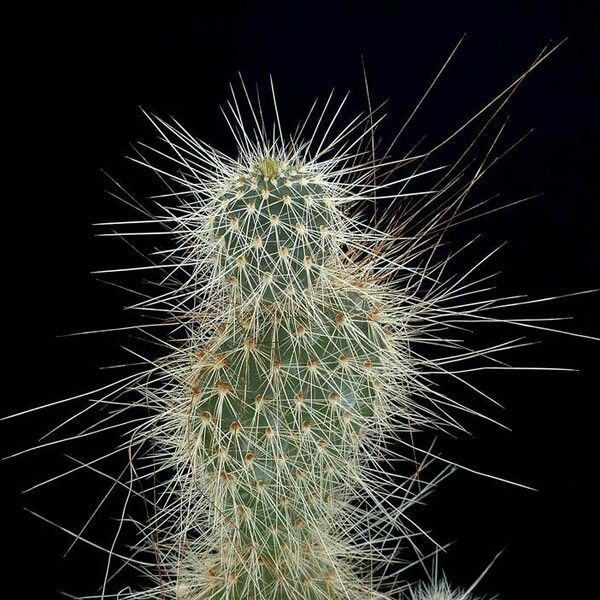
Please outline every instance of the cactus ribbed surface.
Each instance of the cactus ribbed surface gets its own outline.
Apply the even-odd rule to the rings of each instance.
[[[374,596],[340,557],[342,540],[334,534],[349,491],[358,474],[364,438],[372,437],[385,420],[385,379],[380,365],[393,353],[389,331],[384,330],[382,307],[373,303],[377,291],[364,292],[368,282],[343,275],[339,263],[342,250],[329,230],[341,218],[338,208],[313,179],[292,169],[282,169],[269,157],[258,163],[254,174],[237,182],[233,189],[222,196],[216,212],[207,219],[217,246],[216,265],[226,290],[227,319],[219,323],[212,336],[199,350],[190,372],[190,402],[184,418],[190,446],[211,509],[210,528],[205,532],[206,548],[198,557],[205,568],[205,578],[190,598],[308,600]]]
[[[265,158],[256,165],[255,173],[238,181],[233,189],[221,195],[219,208],[209,221],[210,232],[218,245],[216,256],[222,276],[231,287],[231,300],[242,304],[252,298],[259,302],[277,302],[290,295],[303,297],[310,293],[317,283],[323,269],[327,268],[333,256],[337,257],[340,252],[331,238],[331,229],[337,225],[341,216],[332,199],[327,197],[322,186],[291,168],[280,169],[273,159]]]

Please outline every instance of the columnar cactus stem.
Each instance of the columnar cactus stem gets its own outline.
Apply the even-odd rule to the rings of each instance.
[[[176,350],[150,368],[148,380],[137,387],[155,414],[132,432],[132,446],[149,442],[159,447],[153,458],[155,474],[172,473],[160,484],[156,518],[142,528],[145,539],[155,539],[151,551],[161,559],[154,589],[124,594],[120,598],[192,600],[387,600],[397,593],[388,575],[375,576],[375,565],[384,564],[383,574],[394,559],[382,546],[412,541],[411,523],[404,510],[430,489],[424,479],[390,469],[387,441],[400,435],[414,453],[412,435],[418,427],[454,423],[447,406],[460,406],[433,389],[421,366],[446,373],[444,362],[426,361],[415,354],[415,341],[454,345],[435,333],[449,314],[471,319],[472,307],[489,304],[488,300],[457,308],[455,299],[472,291],[469,283],[455,283],[446,290],[437,275],[443,273],[444,262],[417,264],[441,222],[439,213],[420,236],[402,235],[405,224],[389,220],[384,230],[362,222],[360,206],[423,173],[375,185],[369,181],[374,166],[357,163],[358,147],[371,131],[369,126],[353,140],[350,136],[363,121],[353,120],[331,143],[321,140],[315,153],[301,140],[266,139],[262,126],[253,141],[241,127],[241,115],[234,111],[240,156],[235,162],[193,138],[181,128],[153,119],[169,149],[167,153],[182,171],[168,176],[184,188],[176,194],[180,205],[165,209],[179,241],[169,256],[175,272],[186,272],[185,280],[163,295],[140,303],[138,307],[169,312],[184,335]],[[453,362],[472,356],[459,347]],[[390,161],[390,174],[404,161]]]
[[[470,178],[461,169],[467,152],[445,173],[436,173],[442,168],[414,169],[426,156],[376,160],[364,147],[373,131],[373,114],[354,119],[334,133],[339,106],[322,136],[317,135],[330,105],[329,98],[312,134],[284,139],[275,105],[276,125],[268,137],[262,110],[254,107],[244,87],[255,130],[247,132],[235,94],[229,121],[240,155],[234,160],[193,137],[180,126],[149,117],[168,147],[156,153],[177,166],[176,172],[141,161],[168,181],[173,205],[161,200],[160,216],[130,223],[158,223],[175,236],[175,247],[155,253],[165,260],[149,267],[167,270],[165,292],[137,303],[135,308],[166,315],[171,334],[160,338],[168,349],[161,359],[145,359],[149,367],[102,389],[94,404],[106,403],[114,412],[86,431],[86,436],[126,425],[126,448],[131,465],[131,485],[138,483],[154,514],[138,526],[141,535],[128,560],[155,584],[137,592],[128,587],[112,597],[124,600],[432,600],[467,599],[470,592],[453,592],[443,579],[412,587],[398,581],[408,560],[395,551],[409,549],[420,530],[405,514],[449,469],[426,481],[421,473],[433,454],[417,445],[413,434],[426,427],[460,428],[452,410],[479,413],[448,397],[433,378],[448,375],[478,392],[462,378],[469,360],[491,359],[514,343],[466,350],[461,333],[468,324],[497,322],[536,327],[492,313],[518,303],[489,298],[486,278],[472,275],[485,259],[456,278],[445,276],[448,258],[437,259],[440,242],[476,181],[483,175],[499,133]],[[106,425],[136,404],[144,406],[144,416]],[[435,177],[427,191],[407,191],[413,178]],[[369,206],[384,199],[387,203],[369,223],[364,217]],[[142,402],[122,402],[123,392],[134,392]],[[486,107],[500,101],[519,82],[519,78]],[[113,548],[100,598],[105,599]],[[395,172],[406,165],[411,169],[401,178]],[[437,357],[426,356],[433,345]],[[425,198],[413,206],[413,196]]]
[[[323,184],[321,174],[267,156],[259,159],[248,172],[227,183],[205,219],[207,238],[213,241],[214,281],[212,293],[221,297],[223,317],[205,342],[193,348],[195,355],[188,374],[188,387],[174,405],[179,429],[189,445],[186,460],[193,462],[195,475],[208,503],[208,522],[200,548],[191,550],[190,562],[196,562],[199,577],[185,586],[188,598],[308,600],[383,597],[358,578],[336,527],[348,509],[348,494],[359,480],[364,449],[378,444],[393,397],[404,419],[414,418],[403,389],[390,378],[390,364],[405,371],[406,344],[394,343],[385,308],[387,289],[361,274],[342,248],[347,218],[330,195],[334,188]]]

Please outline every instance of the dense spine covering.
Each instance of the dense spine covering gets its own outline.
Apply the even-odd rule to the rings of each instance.
[[[209,294],[220,306],[211,333],[202,340],[190,339],[191,362],[178,393],[165,399],[175,420],[173,437],[184,469],[192,470],[191,485],[198,486],[206,508],[204,528],[193,541],[186,531],[186,562],[195,567],[193,575],[172,574],[186,582],[179,585],[177,597],[195,599],[252,599],[305,600],[384,597],[356,574],[357,547],[340,526],[347,520],[353,493],[360,493],[364,454],[377,455],[393,410],[398,421],[417,421],[404,387],[405,378],[389,377],[396,370],[408,373],[406,340],[393,333],[400,323],[385,312],[391,292],[356,266],[343,249],[349,218],[336,206],[335,187],[326,183],[321,173],[266,156],[258,159],[249,171],[226,183],[198,228],[212,244],[212,269]]]
[[[497,361],[495,355],[518,344],[509,342],[468,350],[458,332],[477,322],[536,326],[498,316],[495,311],[515,305],[514,299],[489,298],[487,278],[474,274],[484,260],[457,276],[446,276],[449,257],[437,258],[441,239],[460,213],[465,198],[488,167],[499,132],[481,163],[469,175],[463,164],[472,145],[444,172],[424,166],[429,154],[375,160],[373,149],[374,112],[334,128],[344,102],[329,116],[330,96],[310,136],[303,137],[309,118],[289,140],[284,138],[275,102],[275,125],[268,136],[261,107],[257,112],[244,86],[253,130],[248,132],[235,94],[228,119],[240,153],[235,161],[190,135],[183,127],[150,117],[167,148],[149,149],[171,165],[163,168],[141,160],[169,185],[158,215],[141,208],[147,218],[129,225],[157,223],[175,237],[174,247],[154,254],[163,258],[149,267],[164,270],[165,291],[136,303],[134,308],[165,316],[171,333],[158,338],[168,350],[164,357],[146,360],[148,367],[101,389],[93,403],[116,408],[85,435],[125,426],[130,478],[127,497],[142,495],[153,514],[138,525],[139,540],[126,559],[155,584],[135,592],[130,586],[113,595],[106,592],[114,552],[111,547],[102,594],[85,598],[132,600],[421,600],[471,600],[471,591],[452,591],[445,579],[409,586],[400,578],[413,561],[400,552],[416,548],[419,562],[425,560],[414,539],[424,534],[406,514],[450,469],[445,467],[427,481],[422,469],[436,457],[414,441],[422,428],[461,428],[452,411],[479,413],[439,390],[435,377],[448,375],[477,394],[481,393],[462,377],[472,359]],[[408,191],[413,179],[430,176],[435,179],[425,191]],[[136,405],[147,411],[142,418],[122,419],[122,414]],[[137,393],[138,402],[121,402],[125,392]],[[493,106],[519,82],[519,78],[485,108]]]
[[[436,167],[393,179],[396,169],[415,160],[364,162],[363,146],[372,131],[371,116],[356,118],[327,140],[339,108],[323,137],[316,137],[322,115],[308,143],[298,136],[286,141],[281,134],[268,136],[253,111],[256,128],[250,137],[236,104],[233,130],[240,154],[234,161],[189,135],[182,127],[151,118],[169,149],[157,153],[178,165],[175,174],[144,162],[181,188],[170,193],[177,201],[158,222],[170,224],[178,243],[164,255],[170,283],[165,293],[141,302],[136,307],[169,314],[179,334],[168,355],[156,362],[133,384],[153,413],[131,432],[129,447],[155,446],[149,469],[156,483],[155,517],[141,526],[142,540],[134,553],[149,552],[158,562],[157,569],[143,569],[157,584],[144,591],[121,591],[119,599],[228,600],[387,600],[407,589],[400,577],[411,560],[406,554],[421,531],[406,515],[406,509],[423,498],[447,468],[428,482],[420,471],[431,455],[414,445],[414,434],[424,426],[458,425],[448,410],[463,407],[435,389],[429,377],[447,372],[446,359],[428,360],[415,351],[420,343],[449,347],[452,363],[487,354],[485,350],[467,352],[439,333],[453,321],[469,319],[490,300],[475,300],[462,310],[460,297],[478,293],[477,282],[444,282],[445,261],[433,261],[436,240],[474,180],[442,201],[415,236],[410,233],[413,218],[397,219],[393,202],[423,194],[440,199],[438,191],[409,193],[405,188],[414,178],[436,172]],[[381,198],[389,201],[378,222],[366,223],[364,209]],[[390,448],[390,440],[405,445],[406,455]],[[446,194],[459,179],[446,181]]]
[[[410,593],[410,600],[477,600],[469,591],[452,588],[444,577],[430,583],[420,583],[414,586]],[[488,598],[488,600],[495,600],[495,598]]]

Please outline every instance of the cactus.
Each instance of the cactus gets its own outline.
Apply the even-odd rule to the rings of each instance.
[[[398,427],[409,428],[426,419],[408,398],[407,380],[412,370],[402,329],[407,326],[394,291],[385,281],[385,270],[376,258],[353,259],[344,247],[370,244],[371,233],[359,231],[360,224],[339,207],[352,197],[339,181],[320,166],[285,152],[259,149],[205,197],[187,207],[182,223],[181,246],[192,249],[186,260],[200,273],[208,269],[205,287],[197,297],[210,306],[210,329],[201,313],[193,313],[188,344],[189,360],[185,369],[173,357],[161,368],[175,384],[161,398],[150,385],[148,392],[159,404],[158,415],[167,419],[166,451],[177,460],[176,473],[189,472],[172,512],[196,529],[196,518],[204,525],[197,538],[186,530],[182,572],[179,557],[172,566],[178,597],[194,599],[384,598],[355,573],[361,554],[339,524],[360,519],[367,525],[370,515],[352,511],[351,499],[369,490],[366,458],[382,453],[382,442],[395,417]]]
[[[331,234],[332,227],[344,219],[321,185],[297,167],[266,157],[258,160],[254,169],[219,196],[215,214],[208,217],[207,232],[216,244],[217,279],[227,288],[226,315],[211,338],[198,349],[198,361],[190,368],[190,399],[186,399],[181,427],[189,440],[212,512],[205,550],[197,555],[206,568],[203,580],[196,583],[198,597],[249,598],[269,597],[294,598],[344,597],[344,589],[365,593],[346,566],[331,555],[336,543],[330,534],[340,510],[335,496],[344,482],[354,480],[361,432],[369,429],[382,410],[378,370],[390,347],[376,313],[373,294],[365,293],[362,280],[347,281],[338,241]]]
[[[366,203],[421,173],[377,186],[367,179],[373,167],[356,163],[356,148],[370,128],[349,139],[357,124],[351,122],[324,152],[319,148],[313,155],[301,140],[265,139],[262,125],[252,138],[242,129],[234,130],[241,154],[235,162],[191,137],[181,126],[150,117],[171,152],[156,151],[175,160],[181,171],[168,176],[178,185],[176,210],[168,209],[178,243],[168,260],[189,273],[182,285],[138,307],[168,310],[186,330],[182,346],[155,366],[150,381],[139,388],[155,416],[134,431],[132,440],[158,445],[154,469],[175,473],[162,484],[169,493],[145,537],[153,537],[161,557],[156,587],[137,597],[189,600],[300,600],[385,599],[402,590],[375,573],[391,561],[381,545],[413,540],[405,510],[431,489],[412,472],[414,459],[404,459],[410,471],[393,474],[388,445],[400,434],[414,453],[412,434],[422,427],[454,424],[446,408],[454,403],[432,389],[422,367],[444,369],[416,355],[416,340],[440,342],[435,330],[470,284],[455,292],[434,281],[443,264],[419,266],[416,259],[427,250],[428,235],[404,238],[391,218],[385,231],[366,224],[359,214]],[[394,169],[404,161],[390,161]]]
[[[476,600],[469,592],[453,589],[444,577],[430,584],[421,583],[410,591],[410,600]],[[493,598],[489,600],[495,600]]]
[[[129,558],[153,584],[137,592],[127,588],[112,596],[124,600],[384,600],[401,597],[413,600],[468,600],[470,592],[452,591],[446,580],[409,586],[400,581],[414,537],[423,533],[406,514],[451,469],[443,468],[424,481],[422,468],[435,457],[415,442],[415,433],[426,428],[460,428],[453,411],[477,412],[446,396],[434,384],[434,376],[451,374],[460,381],[464,360],[490,358],[511,344],[465,351],[452,330],[482,321],[519,323],[488,312],[503,307],[503,299],[490,299],[474,267],[457,278],[445,277],[447,259],[436,259],[439,241],[487,164],[480,164],[470,178],[457,176],[455,165],[426,192],[408,192],[412,180],[438,173],[438,168],[414,168],[426,155],[376,161],[365,148],[373,131],[373,114],[355,118],[333,133],[340,105],[322,136],[317,135],[329,106],[327,102],[311,136],[284,137],[275,103],[275,125],[270,136],[263,116],[247,98],[254,130],[248,133],[235,95],[229,120],[240,154],[235,160],[194,138],[180,125],[149,116],[166,146],[156,155],[176,166],[176,171],[140,161],[167,180],[172,204],[165,201],[151,220],[169,228],[177,242],[155,266],[167,271],[166,291],[136,304],[137,308],[166,316],[171,336],[164,336],[165,357],[147,360],[148,368],[116,382],[94,398],[94,403],[114,405],[125,391],[138,395],[124,406],[146,406],[151,412],[142,419],[125,420],[128,457],[151,447],[141,468],[132,466],[131,479],[151,494],[152,517],[137,524],[141,535]],[[447,350],[444,356],[428,357],[426,349],[434,344]],[[400,211],[397,203],[422,196],[424,201]],[[371,206],[384,200],[387,208],[374,215]],[[100,421],[99,432],[123,410]],[[108,568],[101,597],[107,599]],[[394,175],[400,167],[408,170],[405,176]]]

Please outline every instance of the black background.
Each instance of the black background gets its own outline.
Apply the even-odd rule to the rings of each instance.
[[[153,141],[153,131],[138,107],[180,119],[193,133],[231,153],[234,149],[217,107],[228,97],[228,84],[241,72],[247,82],[265,85],[273,74],[285,121],[295,125],[315,96],[323,97],[333,88],[352,91],[349,112],[366,108],[360,60],[363,54],[374,100],[390,99],[383,134],[390,136],[409,113],[463,32],[467,38],[437,87],[399,143],[398,154],[424,135],[432,142],[441,139],[519,74],[545,45],[569,40],[525,82],[508,107],[507,139],[516,139],[533,127],[532,135],[492,171],[471,202],[497,191],[509,200],[544,191],[543,197],[472,222],[453,236],[457,245],[481,233],[480,256],[506,239],[510,242],[493,260],[490,270],[500,270],[497,293],[546,297],[600,286],[600,198],[597,176],[600,140],[598,40],[600,33],[597,2],[325,2],[317,3],[226,3],[219,9],[134,8],[109,9],[106,5],[28,10],[5,20],[5,96],[12,104],[4,113],[5,127],[11,133],[6,181],[14,188],[3,201],[7,247],[4,293],[10,308],[3,314],[9,330],[6,358],[14,358],[4,382],[14,384],[4,398],[3,412],[11,413],[110,382],[114,374],[97,368],[127,358],[118,346],[128,338],[109,336],[57,339],[63,333],[131,324],[135,316],[121,309],[132,297],[88,274],[94,270],[132,264],[135,255],[121,243],[95,238],[94,222],[134,216],[107,195],[102,168],[140,196],[158,189],[146,171],[123,158],[135,140]],[[511,433],[476,420],[466,422],[473,435],[440,442],[446,456],[467,465],[535,486],[539,492],[529,492],[461,472],[444,483],[418,517],[441,543],[456,541],[441,563],[455,584],[468,585],[502,547],[506,549],[480,587],[483,593],[501,593],[505,599],[577,598],[594,589],[597,494],[592,485],[598,468],[591,455],[597,449],[598,343],[531,332],[528,339],[544,342],[511,355],[514,364],[577,368],[579,373],[502,372],[472,379],[505,405],[505,411],[478,405],[513,429]],[[3,597],[56,598],[60,589],[75,593],[94,593],[101,581],[104,555],[80,544],[66,561],[60,558],[70,541],[67,535],[23,512],[24,505],[72,529],[81,524],[107,489],[108,481],[80,473],[23,497],[19,491],[74,465],[62,453],[93,457],[101,449],[89,440],[28,454],[1,464],[3,519]],[[72,413],[69,406],[0,424],[3,455],[31,446],[42,433]],[[573,316],[563,327],[598,337],[598,295],[587,295],[535,307],[526,316]],[[89,536],[108,544],[118,516],[118,503],[108,503]]]

